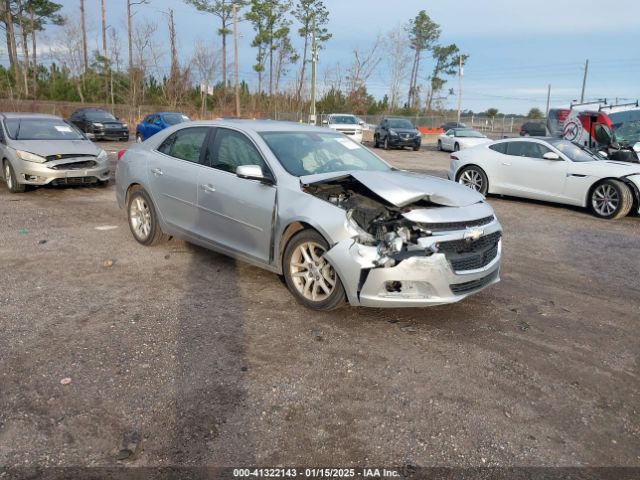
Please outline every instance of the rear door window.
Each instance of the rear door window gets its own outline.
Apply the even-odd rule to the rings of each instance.
[[[180,130],[170,135],[159,147],[158,151],[162,153],[178,159],[194,163],[199,163],[204,142],[210,130],[208,127],[194,127]]]
[[[217,128],[209,149],[205,163],[214,168],[235,174],[238,166],[255,165],[260,166],[266,175],[269,171],[263,158],[249,138],[237,131],[225,128]]]

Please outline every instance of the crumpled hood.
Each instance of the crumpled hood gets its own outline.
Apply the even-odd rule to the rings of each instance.
[[[68,155],[72,154],[85,155],[92,155],[97,156],[101,149],[88,140],[20,140],[11,142],[10,146],[15,149],[33,153],[45,157],[52,155]]]
[[[466,187],[450,181],[427,175],[398,170],[391,171],[353,171],[311,175],[300,177],[301,184],[308,185],[323,183],[352,177],[386,201],[398,207],[403,207],[421,200],[444,206],[463,207],[477,203],[485,199],[482,195]]]
[[[640,174],[640,164],[636,163],[632,163],[609,160],[599,160],[601,161],[585,162],[573,162],[570,166],[570,173],[583,174],[600,177],[613,176],[620,177],[637,174]]]

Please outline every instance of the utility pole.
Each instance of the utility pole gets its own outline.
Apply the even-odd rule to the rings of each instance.
[[[170,43],[171,55],[170,78],[169,84],[171,97],[172,106],[176,106],[177,102],[178,94],[177,96],[179,77],[179,70],[177,57],[176,34],[174,18],[174,13],[172,9],[169,9],[169,25]]]
[[[133,64],[133,57],[132,34],[132,23],[131,4],[131,0],[127,0],[127,17],[128,39],[128,53],[129,67],[129,71],[130,79],[132,74]]]
[[[457,122],[460,123],[461,115],[462,96],[463,80],[463,76],[464,74],[462,60],[462,55],[460,55],[459,58],[459,84],[458,101],[457,118]]]
[[[311,109],[309,121],[312,125],[317,125],[316,120],[316,74],[317,52],[316,35],[315,16],[312,23],[312,52],[311,95]]]
[[[106,59],[107,55],[107,35],[106,31],[107,31],[106,21],[105,4],[105,0],[101,0],[101,7],[102,29],[102,41],[103,55]]]
[[[550,102],[551,88],[551,84],[549,84],[548,87],[547,99],[546,104],[545,114],[545,118],[549,118],[548,117],[550,106]]]
[[[238,41],[238,32],[237,25],[238,21],[237,16],[237,4],[233,3],[233,24],[234,46],[235,80],[235,98],[236,116],[239,117],[241,116],[240,105],[240,97],[239,74],[239,64]]]
[[[83,52],[84,72],[86,73],[88,66],[88,60],[87,39],[86,26],[85,15],[84,0],[80,0],[81,25],[82,33],[82,44]]]
[[[583,81],[582,88],[580,104],[584,102],[586,84],[588,72],[589,61],[587,58],[585,65]]]

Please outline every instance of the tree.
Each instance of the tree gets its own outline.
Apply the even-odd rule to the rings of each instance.
[[[389,87],[389,94],[387,98],[387,103],[393,111],[399,106],[401,91],[401,86],[407,75],[407,66],[410,60],[410,56],[406,49],[408,39],[405,29],[399,26],[387,34],[384,43],[384,49],[389,53],[385,57],[385,73],[387,71]]]
[[[258,65],[253,68],[260,73],[256,67],[262,64],[262,71],[264,68],[264,58],[265,52],[268,56],[269,62],[269,94],[273,95],[274,65],[274,53],[284,44],[289,42],[288,36],[290,31],[289,27],[292,23],[285,16],[292,6],[289,0],[251,0],[251,4],[250,11],[244,16],[253,23],[256,35],[251,45],[259,49],[258,58]]]
[[[183,0],[188,4],[194,7],[198,10],[212,14],[219,18],[221,27],[217,32],[222,38],[222,82],[225,89],[227,85],[227,38],[232,32],[229,27],[232,21],[233,11],[234,4],[239,10],[248,4],[247,0]]]
[[[533,107],[535,108],[531,108],[527,116],[527,118],[531,119],[532,120],[539,120],[543,118],[543,114],[539,108]]]
[[[494,119],[497,115],[499,111],[497,108],[489,108],[486,112],[486,114],[489,118]]]
[[[410,21],[407,27],[410,41],[410,48],[415,51],[410,79],[409,88],[408,104],[409,108],[415,107],[418,103],[418,93],[417,84],[419,75],[421,58],[424,51],[431,51],[440,37],[440,29],[438,24],[431,20],[425,10],[421,10],[415,18]]]
[[[206,113],[207,100],[209,88],[214,78],[219,64],[218,49],[214,47],[206,47],[203,42],[197,41],[193,56],[192,62],[198,75],[198,80],[200,84],[201,98],[201,113],[204,117]]]
[[[444,76],[454,75],[457,71],[460,65],[464,65],[469,55],[460,54],[458,47],[454,44],[446,46],[435,46],[432,51],[435,62],[433,70],[430,79],[430,89],[426,107],[427,110],[431,110],[434,99],[446,83]]]
[[[297,99],[301,100],[301,94],[304,83],[306,69],[308,61],[310,43],[314,33],[317,45],[321,48],[322,43],[326,42],[331,38],[332,34],[328,33],[326,26],[329,21],[329,13],[324,5],[322,0],[298,0],[297,4],[292,13],[301,25],[298,31],[299,36],[304,39],[304,44],[302,57],[302,61],[298,77],[298,82],[296,94]]]

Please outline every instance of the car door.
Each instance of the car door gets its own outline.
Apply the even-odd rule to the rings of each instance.
[[[272,176],[267,164],[252,140],[243,133],[232,129],[218,127],[209,139],[205,162],[208,167],[199,170],[198,183],[199,235],[229,250],[238,252],[262,263],[268,263],[270,259],[272,224],[274,217],[276,186],[238,177],[235,173],[238,166],[245,165],[259,165],[267,176]]]
[[[442,144],[444,149],[449,151],[453,151],[453,144],[454,132],[453,130],[449,130],[447,131],[446,131],[443,138],[442,139]]]
[[[554,201],[561,200],[564,196],[564,190],[568,166],[566,161],[562,157],[558,160],[548,160],[544,158],[545,154],[551,152],[550,148],[541,143],[534,141],[513,141],[507,143],[507,157],[501,166],[504,173],[504,193],[540,200]]]
[[[195,231],[198,219],[197,198],[197,191],[198,171],[202,168],[201,158],[205,141],[212,128],[207,127],[190,127],[176,131],[165,139],[158,148],[151,154],[147,163],[151,194],[163,220],[170,228],[189,233]]]
[[[160,115],[153,115],[150,119],[150,120],[147,126],[148,136],[149,137],[150,137],[162,130],[162,121]]]

